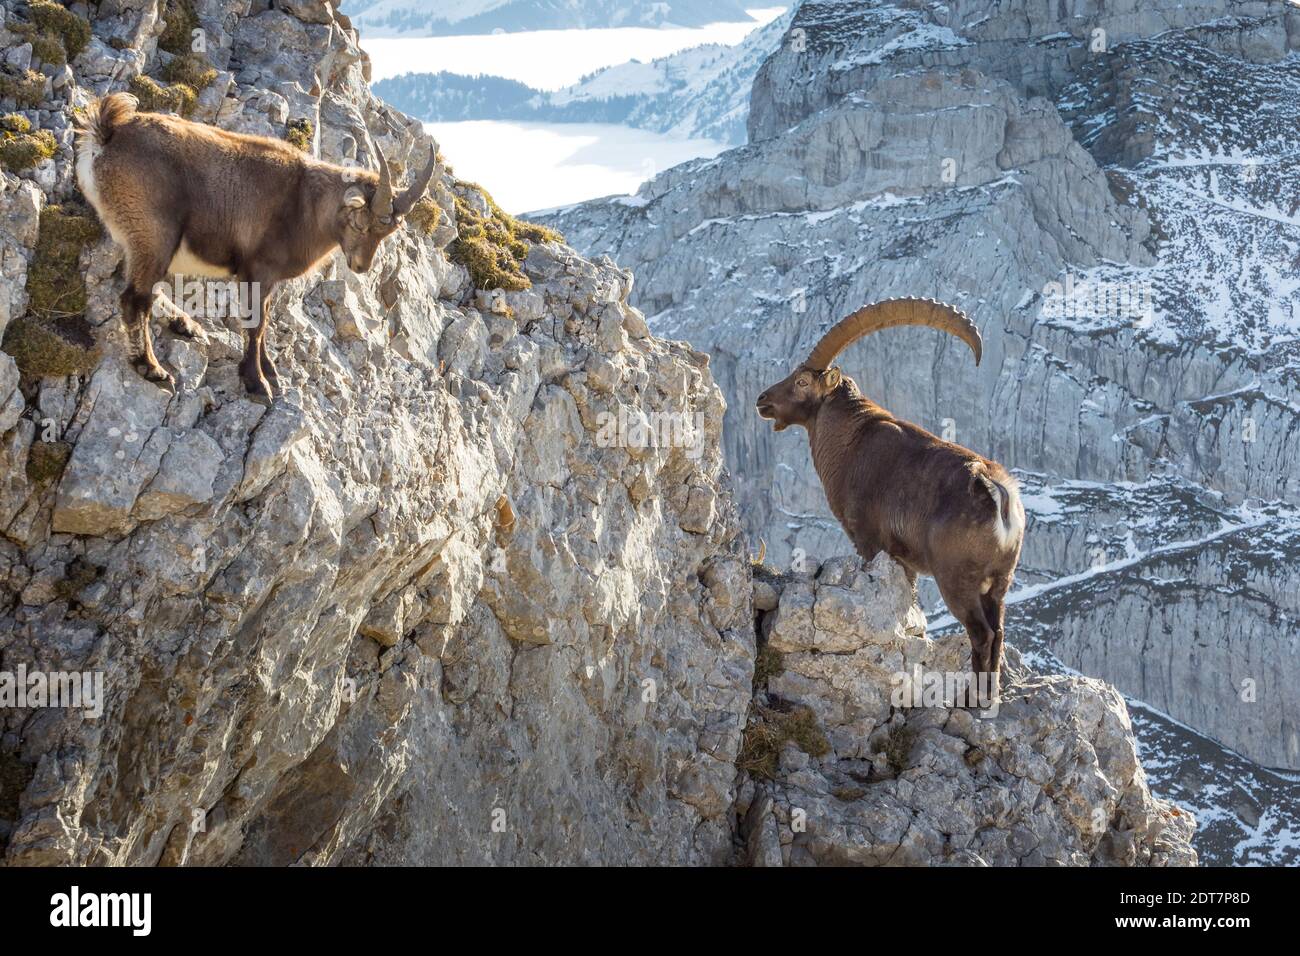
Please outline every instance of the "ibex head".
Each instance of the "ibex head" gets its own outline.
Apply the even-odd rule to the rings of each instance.
[[[908,325],[928,326],[952,334],[966,343],[974,353],[977,366],[981,357],[982,345],[978,330],[965,314],[954,307],[928,299],[905,298],[885,301],[866,306],[845,318],[829,330],[817,344],[808,357],[790,376],[764,391],[755,404],[760,417],[774,421],[774,430],[780,431],[791,425],[807,425],[816,415],[822,403],[851,381],[832,362],[841,351],[859,338],[882,329]]]
[[[339,244],[346,256],[349,268],[354,272],[365,273],[371,266],[379,243],[398,228],[403,218],[424,194],[436,166],[436,151],[431,147],[427,165],[405,190],[395,196],[390,169],[382,152],[367,132],[366,137],[378,163],[378,177],[372,186],[366,181],[356,183],[345,191],[337,222]]]

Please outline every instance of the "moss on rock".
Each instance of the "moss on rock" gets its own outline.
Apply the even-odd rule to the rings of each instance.
[[[68,58],[75,58],[88,44],[91,37],[91,28],[88,20],[75,14],[70,10],[52,0],[28,0],[29,15],[38,27],[55,35],[59,38]]]
[[[76,206],[47,205],[40,213],[39,234],[33,258],[28,268],[27,289],[30,298],[29,311],[39,319],[82,314],[86,307],[86,286],[78,263],[85,246],[100,239],[101,229],[97,219],[89,211]]]
[[[215,79],[218,72],[203,53],[186,53],[172,59],[160,72],[164,80],[171,84],[180,84],[188,87],[196,93],[206,89]]]
[[[532,284],[521,268],[533,242],[564,241],[560,234],[544,226],[519,220],[501,210],[489,194],[476,184],[456,181],[455,200],[458,236],[448,249],[450,258],[467,269],[476,288],[517,291],[529,288]],[[471,191],[479,192],[489,212],[485,216],[465,194]]]
[[[45,98],[46,79],[43,74],[29,69],[20,74],[0,73],[0,99],[12,100],[20,107],[31,109],[38,108]]]
[[[99,353],[89,326],[82,316],[68,316],[55,319],[39,319],[29,314],[10,323],[0,347],[12,357],[22,374],[31,378],[64,377],[88,372],[98,363]]]
[[[314,136],[314,126],[310,120],[304,118],[290,120],[287,124],[284,140],[304,152],[311,152]]]
[[[16,113],[0,116],[0,131],[16,134],[24,134],[31,132],[31,122],[26,117]]]
[[[441,218],[441,209],[435,201],[426,196],[415,203],[406,217],[408,223],[420,233],[427,236],[432,234],[436,228]]]
[[[36,441],[30,446],[26,467],[27,476],[33,483],[42,484],[58,479],[71,455],[72,447],[69,443],[61,441],[50,442]]]
[[[199,19],[191,0],[166,0],[161,13],[165,28],[158,41],[158,48],[178,56],[192,52],[192,32],[199,27]]]
[[[197,95],[194,89],[183,83],[173,83],[164,87],[150,77],[142,75],[134,78],[129,85],[130,92],[136,96],[141,110],[149,112],[173,112],[183,116],[188,116],[192,113],[197,101]]]
[[[8,325],[1,348],[12,356],[23,374],[30,377],[59,377],[87,372],[98,363],[99,354],[93,333],[84,316],[87,293],[79,262],[82,250],[101,236],[100,223],[87,211],[75,206],[48,205],[41,211],[39,237],[27,274],[28,313]]]
[[[28,7],[29,22],[11,24],[10,29],[32,44],[33,55],[43,63],[59,66],[78,55],[89,43],[91,31],[89,22],[60,4],[47,0],[29,0]]]
[[[778,676],[784,672],[784,664],[782,654],[768,643],[764,642],[758,650],[755,660],[753,679],[754,688],[764,687],[772,677]]]
[[[58,147],[57,141],[51,132],[43,129],[32,132],[30,121],[20,114],[8,114],[0,118],[0,167],[15,172],[25,170],[55,155]]]

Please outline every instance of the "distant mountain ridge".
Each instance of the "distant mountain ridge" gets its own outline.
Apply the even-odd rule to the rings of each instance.
[[[752,19],[740,0],[661,0],[647,4],[618,0],[458,0],[456,4],[435,5],[423,0],[348,0],[341,7],[366,38],[461,35],[577,28],[696,26],[724,21],[737,22]]]
[[[467,76],[451,73],[409,73],[374,83],[374,93],[399,108],[426,121],[499,120],[618,123],[662,133],[709,139],[736,145],[745,143],[750,89],[762,61],[779,45],[793,15],[791,11],[749,34],[739,45],[705,44],[644,63],[633,61],[599,70],[564,90],[547,92],[499,76]]]

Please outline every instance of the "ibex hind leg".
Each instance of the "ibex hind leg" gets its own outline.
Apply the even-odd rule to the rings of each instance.
[[[127,336],[130,361],[138,374],[170,391],[175,392],[175,379],[158,361],[153,349],[150,327],[150,318],[154,298],[153,287],[164,278],[170,256],[156,245],[139,242],[135,236],[130,239],[127,274],[127,286],[120,299],[123,320]]]
[[[989,702],[991,683],[997,679],[989,673],[996,636],[986,618],[977,581],[956,575],[951,577],[941,572],[935,577],[945,602],[952,616],[963,625],[969,638],[971,664],[966,692],[955,702],[958,706],[979,707]],[[979,701],[982,681],[985,701]]]
[[[971,649],[971,670],[972,682],[969,687],[964,706],[981,708],[991,705],[998,695],[998,678],[994,656],[996,634],[988,624],[982,609],[978,606],[969,610],[960,618],[967,632]]]
[[[989,663],[989,668],[994,683],[992,689],[995,696],[1000,690],[1000,677],[1003,661],[1005,610],[1005,596],[1010,586],[1011,581],[1009,576],[1002,580],[995,581],[989,592],[981,596],[981,607],[987,624],[994,634]]]

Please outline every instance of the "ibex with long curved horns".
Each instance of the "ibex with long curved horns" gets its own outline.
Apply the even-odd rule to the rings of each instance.
[[[165,115],[138,112],[135,96],[117,92],[91,105],[82,124],[77,161],[78,184],[114,238],[126,251],[127,288],[120,298],[134,367],[147,379],[172,388],[175,379],[156,361],[148,321],[155,286],[168,274],[237,278],[251,293],[247,346],[239,371],[251,399],[269,403],[279,389],[278,375],[265,349],[266,314],[263,305],[278,283],[306,273],[339,247],[353,272],[368,271],[380,242],[399,227],[403,217],[424,193],[437,163],[432,147],[427,165],[406,190],[396,194],[387,162],[367,132],[365,136],[379,169],[375,172],[326,163],[273,138],[239,134]],[[167,305],[172,330],[187,337],[202,337],[201,327],[176,306]]]
[[[829,504],[861,557],[868,560],[883,550],[900,563],[913,581],[918,573],[933,576],[952,615],[966,627],[972,650],[972,671],[983,677],[968,701],[986,703],[997,696],[1003,644],[1004,602],[1019,556],[1026,519],[1016,483],[1003,466],[896,417],[862,395],[855,383],[830,364],[843,349],[863,336],[884,329],[909,325],[927,326],[956,336],[970,347],[978,364],[983,346],[977,329],[964,313],[951,306],[925,299],[895,299],[863,307],[830,329],[794,373],[758,396],[757,411],[779,431],[793,424],[807,429],[812,457]]]

